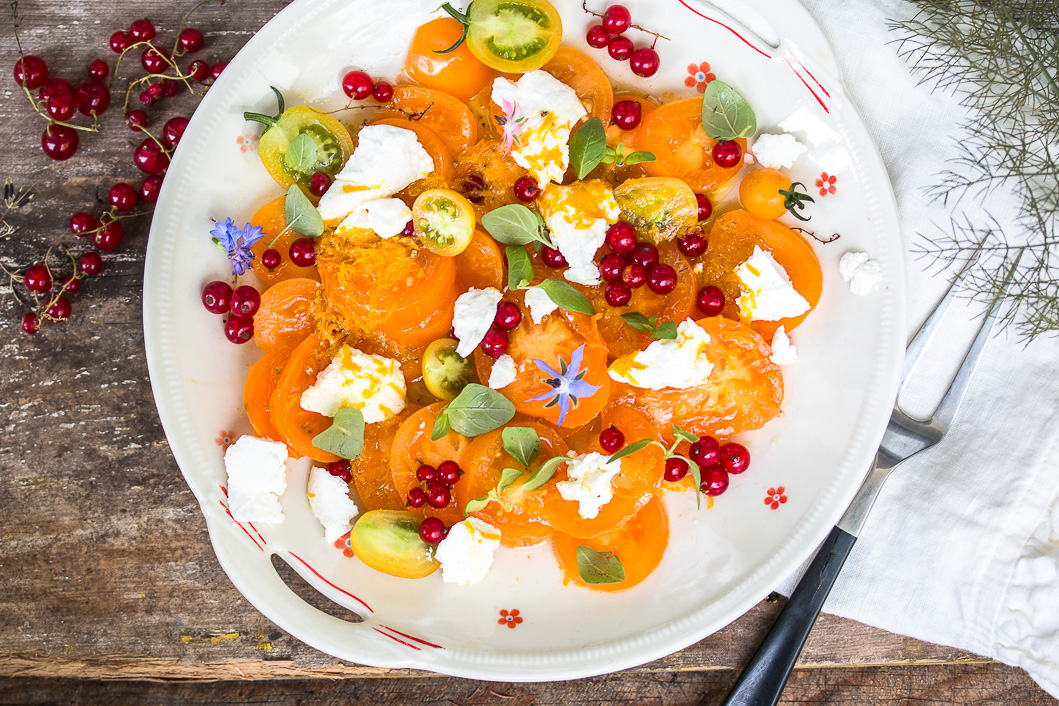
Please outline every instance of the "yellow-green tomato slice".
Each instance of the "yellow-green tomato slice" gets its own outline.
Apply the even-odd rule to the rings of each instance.
[[[640,237],[656,244],[680,237],[697,224],[698,208],[695,193],[687,183],[680,179],[672,177],[646,177],[627,181],[615,189],[614,196],[621,210],[621,218],[635,227]]]
[[[433,189],[424,192],[417,197],[413,205],[412,216],[415,233],[429,250],[439,255],[452,257],[459,254],[465,250],[473,236],[476,219],[474,209],[468,200],[460,194],[448,189]]]
[[[422,356],[422,369],[424,382],[430,393],[442,400],[450,400],[456,397],[467,384],[476,380],[475,368],[472,358],[463,358],[456,352],[458,341],[447,338],[436,340],[429,345]]]
[[[541,68],[556,54],[562,38],[562,24],[559,14],[548,0],[475,0],[468,8],[469,20],[467,42],[472,54],[487,66],[505,73],[523,73]]]
[[[357,520],[350,538],[352,552],[368,566],[384,573],[403,578],[421,578],[429,575],[441,567],[434,557],[434,548],[424,542],[419,535],[419,527],[423,518],[411,512],[400,510],[374,510],[366,513]]]

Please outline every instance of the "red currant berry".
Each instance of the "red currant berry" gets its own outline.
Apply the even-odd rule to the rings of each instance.
[[[631,299],[632,294],[630,288],[625,284],[621,282],[616,282],[609,284],[605,287],[604,297],[608,304],[613,307],[621,307],[627,305]]]
[[[129,33],[132,38],[138,42],[149,41],[156,36],[156,28],[150,20],[146,19],[141,19],[133,22],[130,28]]]
[[[187,73],[191,79],[200,82],[204,82],[210,74],[209,66],[205,61],[199,60],[195,60],[188,66]]]
[[[543,264],[550,268],[560,268],[568,266],[568,262],[559,250],[548,247],[544,247],[541,251],[541,256]]]
[[[687,461],[681,458],[673,457],[665,460],[664,479],[669,482],[678,482],[684,478],[689,473],[690,467]]]
[[[228,317],[225,322],[224,328],[225,336],[231,343],[238,344],[242,344],[252,340],[254,333],[254,327],[253,320],[248,318],[241,318],[233,315]]]
[[[24,272],[24,286],[31,292],[39,294],[45,293],[52,289],[53,281],[50,271],[44,264],[38,264],[30,267]]]
[[[109,41],[109,45],[113,52],[120,54],[129,48],[133,44],[133,40],[128,33],[119,30],[112,34]]]
[[[623,271],[621,277],[624,284],[631,289],[635,289],[641,287],[647,282],[648,272],[644,266],[634,262],[627,266]]]
[[[226,62],[220,62],[213,65],[210,70],[210,75],[212,80],[215,81],[219,78],[223,71],[227,67],[228,63]]]
[[[623,34],[631,25],[631,13],[624,5],[612,5],[607,8],[604,13],[602,19],[602,25],[610,34],[617,35]]]
[[[314,196],[321,197],[328,191],[332,183],[332,179],[327,173],[321,172],[317,172],[310,177],[308,185],[309,190]]]
[[[167,97],[173,97],[179,92],[179,84],[174,80],[166,80],[159,84],[161,86],[162,96]]]
[[[463,473],[457,462],[450,460],[446,460],[437,466],[437,478],[444,482],[449,486],[455,485]]]
[[[31,90],[35,90],[44,85],[47,80],[49,71],[46,62],[38,56],[32,55],[28,55],[17,60],[14,66],[14,78],[17,84]]]
[[[154,101],[155,101],[163,97],[164,90],[162,84],[151,84],[146,90],[149,97]]]
[[[46,102],[50,99],[53,94],[61,92],[68,93],[72,95],[75,93],[72,85],[64,79],[60,78],[50,78],[42,85],[38,91],[38,97],[41,101]]]
[[[498,358],[506,352],[508,348],[508,337],[505,332],[495,327],[491,327],[485,335],[480,345],[484,353],[493,358]]]
[[[421,487],[413,487],[408,492],[407,501],[407,505],[413,508],[421,508],[426,504],[427,498],[426,492]]]
[[[147,127],[149,121],[146,112],[140,109],[135,109],[128,114],[126,121],[130,128],[135,131],[139,131],[143,128]]]
[[[697,296],[697,307],[705,316],[715,316],[721,313],[725,305],[725,298],[723,293],[718,287],[710,285],[705,287],[700,290]]]
[[[81,288],[81,280],[78,278],[71,275],[64,278],[61,288],[68,293],[75,293]]]
[[[163,139],[166,145],[171,149],[175,147],[180,142],[189,122],[188,118],[181,116],[169,119],[165,124],[163,130]],[[176,85],[172,82],[168,82],[167,85],[171,84]]]
[[[524,203],[528,203],[532,202],[538,198],[541,192],[539,185],[533,177],[528,175],[524,175],[516,180],[513,186],[513,192],[515,197],[520,201]]]
[[[750,464],[750,454],[746,447],[738,443],[730,442],[723,445],[720,449],[720,456],[721,464],[728,473],[733,474],[740,474],[746,471]]]
[[[353,480],[351,463],[347,460],[343,459],[327,464],[326,469],[329,474],[339,478],[348,484]]]
[[[230,311],[230,304],[233,292],[231,286],[226,282],[217,280],[209,283],[204,289],[202,293],[202,302],[207,311],[213,314],[223,314]]]
[[[57,161],[63,161],[73,156],[77,151],[79,144],[78,131],[64,125],[50,124],[43,133],[41,143],[42,149],[46,156]]]
[[[717,441],[712,437],[706,436],[701,438],[690,446],[689,452],[688,456],[702,468],[706,468],[720,463],[720,447]]]
[[[700,232],[690,232],[677,241],[677,245],[680,252],[686,256],[691,257],[702,255],[705,251],[707,247],[707,240]]]
[[[599,264],[599,268],[600,276],[606,281],[610,282],[619,281],[622,277],[623,271],[628,264],[626,258],[622,255],[616,253],[612,253],[605,256]]]
[[[658,251],[656,247],[649,243],[639,243],[634,250],[630,258],[632,262],[641,265],[646,268],[657,263],[659,259]]]
[[[374,83],[371,78],[367,73],[360,71],[351,71],[345,75],[342,81],[342,86],[343,90],[349,98],[356,100],[364,100],[371,96],[374,88]]]
[[[630,58],[634,50],[634,44],[630,38],[623,36],[614,36],[611,40],[607,48],[610,56],[614,59],[620,61],[625,61]]]
[[[696,197],[698,208],[698,221],[701,222],[709,219],[712,214],[713,209],[712,204],[707,196],[697,192]]]
[[[59,321],[67,320],[71,316],[72,309],[70,301],[63,297],[57,297],[47,309],[46,313],[49,318]]]
[[[141,142],[135,151],[134,156],[134,161],[137,167],[146,174],[158,174],[166,169],[169,165],[170,160],[169,156],[163,148],[152,138],[147,138]]]
[[[436,545],[441,542],[445,534],[445,527],[443,521],[436,517],[428,517],[423,520],[419,528],[419,536],[424,543],[431,545]]]
[[[108,64],[101,60],[95,60],[89,64],[88,70],[90,77],[101,81],[106,79],[108,77],[110,69]]]
[[[77,98],[71,93],[66,91],[52,91],[49,95],[47,100],[43,103],[45,111],[49,118],[58,121],[67,121],[72,118],[77,108],[78,104]]]
[[[521,322],[522,318],[522,313],[517,304],[507,301],[501,301],[498,305],[496,314],[494,318],[494,324],[501,329],[506,331],[516,329]]]
[[[405,237],[411,237],[415,236],[414,222],[411,220],[409,220],[400,234]]]
[[[104,252],[111,251],[119,247],[123,240],[123,227],[120,222],[113,220],[101,221],[99,229],[93,234],[93,241],[97,249]]]
[[[139,100],[141,105],[148,106],[152,105],[156,99],[150,95],[152,94],[147,90],[143,90],[139,95]]]
[[[736,166],[740,161],[742,157],[742,149],[739,143],[733,140],[728,141],[718,141],[714,146],[712,152],[713,159],[716,165],[725,168],[730,168]]]
[[[586,40],[589,45],[594,48],[599,49],[606,47],[611,42],[611,34],[601,25],[593,25],[588,30],[586,36]]]
[[[612,122],[622,130],[627,131],[636,129],[640,124],[642,120],[643,112],[642,106],[639,102],[631,100],[619,100],[614,105],[612,111]]]
[[[427,504],[434,508],[439,509],[446,507],[451,501],[451,490],[442,482],[436,480],[429,484],[427,490]]]
[[[660,65],[660,61],[658,53],[652,47],[644,47],[633,52],[630,58],[630,67],[632,72],[638,76],[647,78],[656,74]]]
[[[88,252],[83,254],[79,257],[77,262],[80,272],[86,276],[95,276],[102,272],[103,266],[103,261],[101,256],[96,252]]]
[[[138,196],[135,188],[126,183],[117,183],[109,189],[108,199],[110,203],[117,211],[122,212],[131,211],[136,205]]]
[[[165,72],[169,65],[168,61],[169,57],[167,50],[160,48],[146,47],[141,55],[141,64],[146,72],[150,74],[161,74]]]
[[[437,477],[437,470],[434,466],[427,464],[421,464],[416,471],[416,477],[419,482],[424,483],[428,483]]]
[[[79,212],[70,217],[70,229],[72,233],[82,237],[88,237],[91,231],[95,230],[98,226],[97,222],[89,213]]]
[[[276,249],[269,248],[262,253],[260,259],[262,265],[269,270],[272,271],[279,267],[282,261],[281,254]]]
[[[599,435],[599,442],[602,449],[611,454],[615,453],[625,446],[625,438],[623,433],[615,427],[612,426],[601,431]]]
[[[314,266],[316,262],[315,246],[312,240],[305,238],[299,238],[292,243],[289,249],[288,254],[294,265],[305,268]]]
[[[21,323],[21,327],[24,332],[31,335],[37,333],[39,329],[39,322],[37,314],[32,312],[28,312],[23,315]]]
[[[635,228],[631,225],[625,222],[619,222],[610,226],[606,232],[605,241],[608,247],[615,253],[626,254],[630,253],[636,248],[637,238]]]
[[[729,485],[729,480],[728,473],[719,465],[715,465],[702,470],[702,482],[700,486],[701,490],[708,495],[712,496],[716,496],[725,492]]]
[[[258,311],[261,301],[260,293],[253,287],[248,285],[241,285],[235,289],[232,294],[230,306],[232,314],[244,318],[251,317]]]
[[[110,92],[104,83],[95,79],[89,79],[81,84],[77,90],[77,106],[79,111],[86,115],[97,116],[106,111],[110,104],[111,98]]]
[[[202,49],[204,42],[204,36],[200,30],[193,28],[186,28],[179,34],[179,43],[181,47],[185,52],[194,53]]]
[[[162,175],[150,175],[145,178],[141,185],[140,191],[141,197],[146,203],[153,203],[157,202],[163,181]]]
[[[380,103],[388,103],[393,97],[393,86],[387,82],[380,81],[374,85],[372,93],[374,100]]]
[[[660,295],[665,295],[673,291],[677,284],[677,274],[674,268],[666,264],[656,264],[649,268],[647,274],[647,286],[653,292]]]

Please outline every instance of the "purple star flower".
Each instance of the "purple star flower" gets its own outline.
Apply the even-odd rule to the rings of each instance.
[[[261,228],[248,223],[241,229],[237,228],[231,218],[227,218],[224,224],[217,222],[214,228],[210,233],[220,248],[225,251],[232,264],[233,275],[242,275],[249,269],[255,256],[250,248],[264,236],[264,232]]]
[[[559,360],[561,371],[557,371],[542,360],[534,358],[534,362],[540,370],[549,376],[544,382],[552,388],[548,392],[528,400],[527,402],[550,400],[545,406],[549,408],[558,404],[560,413],[556,426],[562,426],[571,407],[576,407],[580,398],[590,397],[602,388],[583,381],[586,371],[581,370],[584,348],[583,344],[572,353],[569,365],[560,356]]]

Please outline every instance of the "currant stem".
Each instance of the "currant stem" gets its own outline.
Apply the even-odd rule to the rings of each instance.
[[[656,37],[655,43],[651,44],[653,49],[658,39],[664,39],[668,41],[672,41],[667,37],[658,33],[635,24],[630,24],[629,27],[633,28]],[[589,14],[599,18],[603,18],[605,14],[594,12],[587,7],[587,0],[582,0],[582,6],[584,11]]]

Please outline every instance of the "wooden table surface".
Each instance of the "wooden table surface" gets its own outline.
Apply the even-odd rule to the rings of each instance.
[[[679,653],[625,672],[567,683],[493,684],[343,663],[302,644],[272,624],[240,597],[216,562],[198,507],[173,460],[155,410],[144,357],[141,304],[142,272],[150,217],[125,221],[125,244],[105,257],[106,271],[73,296],[73,319],[30,337],[18,330],[23,308],[7,293],[0,314],[0,704],[87,703],[278,703],[585,704],[589,703],[676,704],[718,703],[780,608],[765,601],[724,630]],[[952,648],[929,644],[826,615],[819,620],[785,694],[784,703],[1055,703],[1025,673]],[[0,261],[8,268],[29,265],[65,230],[70,214],[84,210],[98,215],[112,183],[141,181],[131,157],[139,138],[122,124],[118,94],[99,134],[84,135],[78,155],[63,164],[45,159],[38,145],[44,126],[4,68],[0,117],[0,175],[35,191],[35,199],[10,218],[21,230],[0,248]],[[168,40],[191,1],[131,0],[22,0],[20,36],[26,51],[46,58],[54,74],[79,84],[91,59],[115,60],[107,45],[109,33],[149,16]],[[201,56],[211,62],[229,59],[254,32],[287,3],[283,0],[231,0],[203,8],[194,22],[208,37]],[[184,93],[148,110],[155,126],[174,114],[190,114],[197,100]],[[12,67],[17,55],[8,17],[0,44],[0,67]]]

